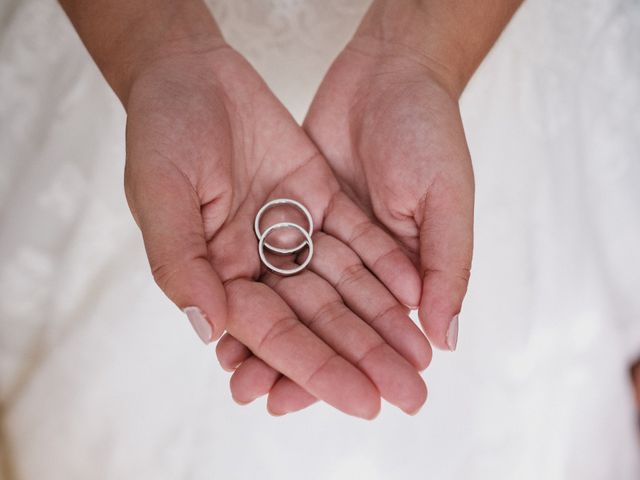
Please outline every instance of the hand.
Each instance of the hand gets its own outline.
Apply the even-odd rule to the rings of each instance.
[[[409,413],[418,409],[426,398],[426,388],[416,369],[425,368],[431,356],[428,342],[407,316],[405,307],[388,291],[386,286],[405,304],[419,301],[420,281],[412,263],[387,233],[370,221],[341,190],[326,161],[246,61],[225,45],[214,45],[194,52],[181,50],[146,63],[128,92],[126,191],[131,210],[142,231],[154,278],[165,293],[181,308],[185,308],[199,333],[207,342],[219,336],[226,327],[230,335],[221,341],[217,352],[252,351],[256,356],[243,363],[231,380],[235,400],[246,402],[272,389],[272,396],[296,402],[319,398],[350,414],[372,419],[379,411],[380,395]],[[251,222],[260,206],[275,197],[297,198],[310,209],[318,230],[314,237],[316,252],[307,271],[287,279],[263,273]],[[288,406],[276,403],[269,408],[275,413],[283,413]],[[222,355],[222,363],[228,366],[234,355]]]
[[[329,161],[343,188],[375,221],[382,223],[420,268],[423,284],[419,310],[420,320],[432,343],[439,347],[454,350],[457,342],[457,319],[467,287],[471,267],[474,185],[472,168],[455,96],[445,86],[443,80],[414,53],[381,45],[376,40],[355,39],[336,60],[319,88],[304,125],[306,131]],[[271,409],[289,412],[303,408],[314,402],[293,384],[269,393]],[[236,364],[251,359],[250,352],[224,341],[218,349],[236,351]],[[243,376],[240,368],[235,375]]]
[[[440,75],[441,66],[430,64],[429,59],[401,45],[387,44],[376,39],[356,37],[334,63],[320,87],[305,122],[305,130],[327,158],[343,187],[371,217],[382,223],[418,264],[423,281],[419,317],[431,343],[440,348],[455,350],[458,330],[458,316],[467,287],[472,259],[474,184],[472,167],[459,112],[456,92],[447,83],[447,75]]]

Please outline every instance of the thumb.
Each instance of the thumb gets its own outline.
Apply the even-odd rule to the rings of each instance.
[[[210,263],[201,210],[201,202],[192,184],[184,173],[172,163],[164,161],[144,163],[150,168],[141,167],[133,168],[128,161],[125,177],[125,189],[130,208],[142,232],[145,247],[155,281],[166,295],[185,313],[196,332],[205,344],[220,337],[224,330],[227,316],[226,294],[222,282]],[[207,205],[207,224],[214,213],[221,217],[215,224],[222,225],[229,207],[221,200],[218,208],[211,204]]]
[[[418,212],[421,218],[417,218],[420,228],[420,263],[423,280],[422,296],[419,309],[420,320],[432,344],[442,349],[455,350],[457,344],[459,315],[467,288],[470,272],[473,244],[473,179],[471,174],[470,179],[460,178],[450,181],[439,178],[430,187]]]

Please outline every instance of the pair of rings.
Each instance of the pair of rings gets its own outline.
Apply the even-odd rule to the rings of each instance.
[[[313,233],[313,220],[310,213],[307,208],[298,201],[286,198],[281,198],[272,200],[262,206],[255,217],[254,226],[255,233],[259,241],[258,246],[258,253],[263,264],[270,270],[284,276],[294,275],[305,269],[311,261],[314,251],[313,242],[311,237]],[[305,216],[308,224],[308,230],[293,222],[284,222],[276,223],[270,226],[263,231],[260,230],[260,222],[263,215],[268,209],[283,205],[289,205],[294,207],[301,211]],[[290,248],[283,248],[274,246],[267,241],[267,237],[276,230],[288,228],[297,230],[305,238],[297,245]],[[265,250],[281,255],[295,254],[304,248],[308,245],[308,254],[302,263],[293,268],[286,269],[275,266],[268,260]]]

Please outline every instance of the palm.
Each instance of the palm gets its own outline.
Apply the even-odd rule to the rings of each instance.
[[[189,233],[182,241],[202,245],[201,250],[190,248],[190,268],[187,276],[180,271],[182,263],[154,261],[154,257],[165,258],[153,249],[168,242],[145,242],[157,280],[165,291],[178,291],[178,283],[187,281],[210,288],[199,292],[199,303],[208,303],[207,311],[220,312],[227,310],[227,331],[257,355],[241,366],[257,380],[248,385],[244,395],[249,397],[266,382],[270,387],[277,381],[276,370],[295,381],[314,396],[323,399],[349,413],[369,417],[377,412],[378,392],[410,411],[423,402],[423,386],[413,367],[382,340],[381,335],[415,364],[427,364],[429,353],[409,322],[398,324],[398,311],[389,310],[374,330],[343,305],[342,297],[349,297],[349,286],[337,281],[353,269],[353,249],[377,268],[386,284],[402,293],[407,281],[392,272],[394,264],[404,264],[383,232],[372,227],[363,228],[364,236],[354,229],[363,227],[366,217],[341,193],[340,186],[323,157],[247,63],[229,49],[194,59],[180,58],[156,66],[151,86],[142,79],[137,90],[132,91],[128,131],[128,179],[130,204],[147,240],[175,228]],[[262,271],[251,222],[260,206],[275,197],[296,198],[309,207],[318,229],[333,233],[316,237],[317,249],[310,270],[292,279],[279,279]],[[158,209],[169,210],[170,224],[154,221],[136,211],[142,195],[155,197]],[[375,313],[357,308],[364,300],[361,293],[353,297],[350,307],[362,317],[374,317]],[[400,395],[389,378],[399,375],[414,390]],[[373,276],[359,279],[372,292],[379,292],[382,287]],[[135,187],[140,178],[156,186],[155,192]],[[284,378],[279,382],[284,393],[292,383]],[[392,321],[396,326],[396,338],[388,339]]]

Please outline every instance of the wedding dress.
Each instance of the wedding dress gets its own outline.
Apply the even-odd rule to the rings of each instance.
[[[462,96],[462,112],[476,171],[477,193],[475,256],[471,284],[461,317],[458,352],[437,354],[425,375],[431,395],[419,415],[411,418],[386,405],[374,423],[350,418],[322,404],[280,419],[267,416],[263,399],[243,408],[234,404],[228,391],[228,374],[218,366],[212,349],[201,346],[188,323],[152,282],[140,237],[123,196],[124,113],[57,4],[46,0],[6,0],[0,7],[0,467],[0,475],[8,479],[408,479],[640,479],[640,445],[627,367],[640,351],[640,5],[636,0],[530,1],[523,5]],[[230,43],[246,55],[297,119],[301,120],[324,71],[355,29],[368,1],[221,0],[210,3]]]

